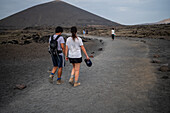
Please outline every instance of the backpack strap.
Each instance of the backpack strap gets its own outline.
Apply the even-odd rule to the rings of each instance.
[[[51,38],[51,40],[55,40],[53,38],[54,35],[52,35]]]
[[[56,39],[55,40],[55,41],[59,39],[58,38],[62,35],[58,35]]]
[[[57,43],[59,42],[56,40],[58,40],[58,38],[62,35],[58,35],[54,41],[56,41],[58,42]],[[62,50],[58,50],[58,49],[57,47],[57,52],[60,53],[62,53]]]

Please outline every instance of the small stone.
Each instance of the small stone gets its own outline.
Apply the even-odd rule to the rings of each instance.
[[[90,53],[92,54],[96,53],[94,52]]]
[[[0,44],[6,44],[8,43],[4,41]]]
[[[25,39],[24,44],[30,44],[31,42],[26,40]]]
[[[169,77],[167,76],[163,76],[162,79],[169,79]]]
[[[152,63],[161,63],[161,61],[156,59],[154,59],[153,58]]]
[[[17,84],[14,89],[20,89],[21,90],[26,88],[27,86],[23,84]]]
[[[146,41],[142,40],[141,41],[141,42],[146,43]]]
[[[161,57],[159,56],[161,55],[157,55],[157,54],[152,57],[157,58]]]
[[[18,41],[16,40],[12,40],[13,44],[18,44]]]
[[[13,42],[12,41],[8,41],[8,44],[13,44]]]
[[[168,72],[169,70],[168,66],[161,66],[159,70],[163,72]]]
[[[104,48],[99,48],[98,51],[102,51],[103,49]]]
[[[91,58],[94,58],[94,56],[92,55],[88,56]]]
[[[103,40],[100,40],[101,43]]]

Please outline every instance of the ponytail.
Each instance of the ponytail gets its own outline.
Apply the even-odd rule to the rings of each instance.
[[[76,32],[77,34],[77,29],[74,25],[72,28],[71,26],[71,31],[73,40],[75,41],[75,38],[77,38]]]

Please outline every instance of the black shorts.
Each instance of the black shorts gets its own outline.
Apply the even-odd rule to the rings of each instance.
[[[70,63],[81,63],[82,61],[82,57],[80,58],[69,58]]]

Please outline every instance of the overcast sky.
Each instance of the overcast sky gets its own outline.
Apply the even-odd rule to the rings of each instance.
[[[128,25],[140,24],[145,23],[149,23],[156,22],[161,20],[170,18],[170,0],[62,0],[83,9],[103,17],[118,23]],[[54,1],[52,0],[0,0],[0,19],[4,18],[15,13],[23,10],[35,5],[51,1]]]

